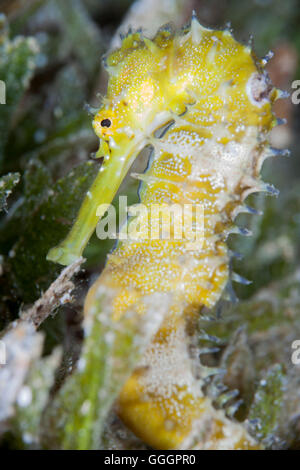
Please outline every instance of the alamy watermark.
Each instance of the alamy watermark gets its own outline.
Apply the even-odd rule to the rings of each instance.
[[[138,241],[155,240],[185,240],[187,250],[198,250],[202,248],[204,237],[204,205],[187,203],[185,204],[158,204],[154,203],[147,205],[140,203],[127,207],[127,196],[119,196],[118,219],[118,225],[117,222],[117,210],[112,204],[102,204],[98,206],[97,215],[100,219],[97,226],[96,232],[99,239],[113,239]],[[125,223],[128,218],[129,216],[129,223]],[[117,224],[120,232],[117,233]]]
[[[293,351],[291,356],[291,360],[294,365],[299,365],[300,363],[300,340],[296,340],[291,344],[291,348],[295,351]]]
[[[6,364],[6,346],[4,342],[0,340],[0,366]]]
[[[4,81],[2,80],[0,80],[0,104],[6,104],[6,86]]]
[[[291,88],[295,90],[291,94],[291,99],[292,103],[296,105],[300,104],[300,80],[294,80],[292,83]]]

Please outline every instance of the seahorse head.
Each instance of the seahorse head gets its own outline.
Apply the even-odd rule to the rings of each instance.
[[[121,147],[124,155],[140,149],[147,144],[156,130],[172,120],[173,116],[184,112],[188,103],[192,100],[183,83],[170,79],[170,70],[174,48],[174,34],[170,29],[166,28],[159,31],[155,38],[151,40],[143,36],[140,32],[130,33],[123,40],[121,48],[109,54],[104,60],[104,65],[109,74],[109,78],[107,94],[102,107],[94,119],[93,124],[96,133],[100,139],[100,153],[108,158],[119,153]]]

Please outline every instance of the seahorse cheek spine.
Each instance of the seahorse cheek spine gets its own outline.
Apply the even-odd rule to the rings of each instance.
[[[142,239],[122,241],[109,258],[106,268],[89,293],[84,310],[88,313],[99,284],[118,290],[114,303],[114,317],[116,321],[131,305],[136,304],[143,315],[145,297],[155,292],[173,293],[174,305],[166,315],[164,324],[153,340],[141,365],[124,386],[118,401],[119,413],[127,425],[148,444],[157,448],[184,448],[191,436],[198,436],[200,448],[256,448],[256,443],[241,426],[228,420],[223,412],[214,410],[209,398],[202,395],[200,381],[195,378],[188,350],[189,338],[185,331],[190,317],[203,306],[212,307],[219,299],[229,279],[229,256],[225,241],[230,233],[238,230],[232,222],[238,213],[245,210],[244,200],[251,192],[273,190],[259,179],[259,173],[263,161],[270,154],[267,135],[276,122],[271,111],[271,104],[280,94],[271,87],[259,61],[253,56],[250,48],[236,42],[228,31],[213,31],[202,28],[194,17],[190,29],[175,35],[167,31],[161,31],[153,41],[147,40],[136,33],[125,38],[122,48],[108,57],[107,64],[110,75],[109,91],[104,107],[94,119],[95,130],[112,150],[110,159],[114,157],[114,147],[122,146],[122,135],[142,146],[150,142],[154,149],[151,164],[144,175],[134,175],[142,181],[141,202],[150,208],[154,204],[200,204],[204,209],[204,233],[202,249],[188,250],[186,237],[179,240],[164,240]],[[111,116],[114,128],[104,132],[99,125],[106,116]],[[155,137],[154,131],[170,122],[170,127],[161,138]],[[124,125],[125,107],[130,127]],[[145,216],[139,215],[139,222],[143,226]],[[152,227],[159,222],[155,218],[151,220]]]

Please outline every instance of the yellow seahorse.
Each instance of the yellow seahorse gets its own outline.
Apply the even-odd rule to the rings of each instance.
[[[153,238],[151,230],[160,228],[162,214],[151,214],[150,230],[147,225],[149,213],[141,212],[137,217],[129,219],[126,228],[130,230],[138,221],[144,235],[120,241],[110,257],[102,274],[89,291],[85,305],[86,316],[92,307],[99,285],[116,290],[113,306],[113,316],[116,321],[134,304],[142,315],[145,310],[145,299],[158,291],[172,296],[171,305],[141,364],[124,386],[118,400],[118,411],[125,424],[150,446],[160,449],[170,449],[192,447],[211,449],[215,448],[250,449],[260,447],[241,425],[226,418],[223,411],[214,409],[209,398],[204,396],[190,352],[194,324],[204,306],[213,307],[220,298],[230,278],[229,267],[230,256],[226,243],[228,234],[240,230],[232,224],[237,214],[249,210],[243,202],[250,193],[260,191],[275,192],[274,188],[260,180],[260,170],[264,160],[272,154],[267,135],[276,124],[271,105],[281,94],[272,86],[264,69],[265,61],[257,59],[250,47],[237,42],[229,30],[219,31],[203,28],[194,14],[190,26],[176,33],[169,27],[163,27],[151,41],[140,32],[129,33],[123,40],[121,48],[109,54],[105,61],[109,76],[107,95],[93,122],[94,128],[101,141],[98,156],[105,157],[101,171],[87,195],[71,232],[63,243],[49,252],[48,259],[67,265],[80,256],[107,204],[111,202],[136,156],[149,143],[153,150],[149,166],[144,174],[135,176],[141,180],[141,202],[147,208],[175,205],[184,209],[191,206],[202,207],[204,216],[201,225],[192,210],[184,220],[182,237]],[[187,222],[193,225],[197,242],[192,244],[187,232]]]

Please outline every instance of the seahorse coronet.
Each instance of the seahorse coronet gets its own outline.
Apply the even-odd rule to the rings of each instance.
[[[120,48],[109,53],[103,60],[109,76],[107,94],[99,111],[94,117],[93,127],[101,141],[97,156],[104,156],[102,170],[84,203],[69,237],[48,255],[48,259],[66,264],[81,254],[103,211],[95,213],[99,204],[105,205],[110,203],[134,160],[146,145],[152,146],[151,159],[144,173],[131,175],[141,181],[140,202],[151,211],[154,205],[176,206],[199,205],[203,208],[203,226],[199,226],[192,212],[187,219],[194,225],[196,234],[202,233],[201,244],[191,245],[184,230],[180,240],[138,236],[134,239],[121,240],[109,256],[104,271],[89,291],[85,304],[85,312],[88,317],[99,289],[113,290],[112,315],[116,323],[133,305],[142,316],[148,310],[153,295],[158,292],[171,297],[160,328],[154,336],[139,366],[124,386],[118,399],[117,408],[126,425],[149,445],[160,449],[192,447],[195,438],[197,448],[259,448],[259,444],[251,437],[243,426],[228,419],[223,411],[214,409],[211,399],[203,394],[201,387],[205,373],[202,367],[202,378],[195,375],[195,360],[190,357],[189,348],[194,323],[203,309],[214,307],[225,293],[234,301],[232,282],[250,283],[231,269],[232,252],[227,248],[227,238],[232,233],[251,235],[248,230],[236,226],[234,220],[240,212],[255,213],[245,203],[245,199],[254,192],[262,191],[275,196],[278,191],[259,177],[265,158],[286,153],[271,148],[268,140],[270,131],[278,123],[272,112],[272,103],[287,95],[273,87],[264,68],[271,55],[259,60],[250,46],[241,44],[235,40],[229,28],[219,31],[203,27],[193,13],[190,25],[177,32],[170,26],[163,26],[153,38],[145,38],[143,31],[128,31]],[[125,229],[135,228],[137,222],[145,228],[148,214],[135,212],[138,207],[133,207]],[[160,226],[161,220],[159,212],[151,219],[150,232]]]

